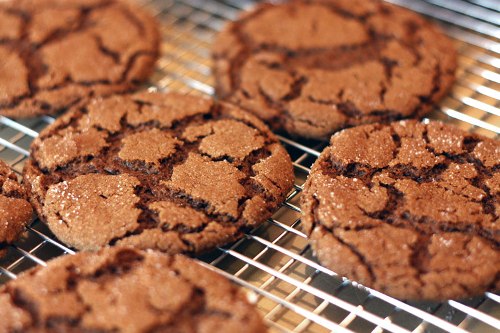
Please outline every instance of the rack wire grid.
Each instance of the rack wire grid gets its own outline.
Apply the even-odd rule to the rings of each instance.
[[[377,291],[368,289],[341,277],[317,263],[300,227],[298,200],[303,184],[312,164],[326,143],[322,142],[296,141],[286,137],[279,137],[291,156],[296,173],[295,187],[277,213],[269,220],[236,243],[199,258],[204,265],[217,271],[248,290],[272,332],[498,332],[500,328],[500,294],[490,292],[478,297],[456,301],[407,303],[390,297]],[[500,56],[500,2],[493,0],[417,0],[389,0],[395,4],[407,7],[437,21],[454,41],[459,54],[458,80],[451,92],[430,117],[448,122],[470,131],[498,139],[500,131]],[[197,94],[213,94],[213,79],[211,75],[210,44],[225,22],[236,18],[239,12],[250,8],[255,2],[247,0],[208,1],[204,0],[139,0],[140,4],[149,8],[161,22],[162,40],[162,55],[148,88],[163,91],[173,90]],[[0,261],[0,284],[14,278],[22,271],[37,265],[46,265],[46,261],[56,256],[75,253],[55,238],[43,223],[36,221],[28,229],[26,237],[8,249],[8,256]],[[48,117],[17,121],[0,116],[0,158],[8,162],[19,175],[29,152],[29,145],[42,129],[55,119]]]

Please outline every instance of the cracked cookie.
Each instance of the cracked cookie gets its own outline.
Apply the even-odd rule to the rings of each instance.
[[[146,12],[121,0],[79,0],[73,1],[51,0],[11,0],[0,3],[0,105],[0,115],[12,117],[29,117],[52,114],[62,111],[93,96],[102,96],[129,91],[145,80],[151,73],[158,55],[159,43],[159,33],[153,18]]]
[[[37,213],[61,241],[78,249],[95,249],[108,245],[128,245],[140,248],[152,248],[171,253],[200,253],[235,240],[242,236],[244,231],[256,227],[272,215],[284,199],[293,184],[294,176],[290,158],[277,139],[260,120],[234,106],[199,97],[144,92],[95,100],[64,115],[41,133],[31,146],[31,156],[24,169],[25,183]]]
[[[220,98],[232,102],[253,113],[265,121],[275,130],[284,130],[293,135],[317,139],[328,139],[332,133],[343,128],[374,122],[387,122],[407,118],[422,117],[446,94],[453,82],[456,65],[456,53],[451,42],[433,25],[416,14],[404,9],[381,1],[365,0],[297,0],[281,4],[262,4],[226,26],[218,36],[213,46],[214,70],[216,81],[216,93]]]
[[[262,333],[267,331],[258,312],[247,300],[244,294],[226,279],[181,255],[172,256],[156,252],[116,247],[102,250],[96,253],[82,252],[73,256],[67,255],[50,261],[47,266],[29,270],[0,288],[0,312],[2,316],[0,331],[5,333],[24,332],[116,332],[129,333],[152,332],[225,332]]]
[[[383,125],[375,124],[361,126],[339,132],[332,137],[330,146],[325,149],[314,165],[301,197],[302,220],[315,252],[321,263],[340,274],[365,285],[401,299],[439,299],[460,298],[479,294],[485,291],[500,289],[500,227],[499,223],[500,205],[500,145],[498,141],[469,133],[439,122],[422,123],[409,120]]]
[[[27,224],[31,222],[33,213],[33,209],[28,201],[25,189],[18,183],[16,174],[2,161],[0,161],[0,257],[2,257],[6,251],[5,246],[16,241],[24,230]]]

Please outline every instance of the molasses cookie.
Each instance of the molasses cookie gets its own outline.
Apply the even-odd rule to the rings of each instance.
[[[275,130],[282,129],[293,135],[318,139],[328,139],[333,132],[346,127],[375,122],[386,122],[406,118],[423,116],[446,94],[453,82],[456,65],[456,56],[452,43],[433,25],[414,13],[382,1],[370,0],[298,0],[280,4],[262,4],[236,21],[228,24],[218,36],[213,48],[216,93],[221,98],[235,103],[266,121]]]
[[[11,0],[0,3],[0,94],[0,114],[11,117],[28,117],[51,114],[65,110],[76,103],[84,101],[92,96],[102,96],[131,90],[151,74],[158,54],[159,42],[159,33],[153,18],[139,7],[128,4],[125,0],[78,0],[74,1],[54,0]]]
[[[127,332],[133,333],[146,332],[232,332],[259,333],[267,331],[257,311],[247,300],[244,294],[224,278],[181,255],[172,256],[155,252],[116,247],[106,249],[96,253],[82,252],[73,256],[67,255],[50,261],[47,266],[29,270],[0,288],[0,312],[2,316],[0,331],[5,333],[24,332]]]
[[[386,125],[366,125],[342,131],[331,138],[331,145],[325,149],[313,167],[301,198],[303,223],[316,254],[322,264],[340,274],[365,285],[401,299],[439,299],[460,298],[480,294],[486,290],[499,290],[500,262],[500,145],[497,141],[465,132],[457,128],[437,122],[425,124],[414,121],[401,121]]]
[[[27,199],[26,193],[23,187],[18,183],[16,174],[2,161],[0,161],[0,257],[2,257],[5,251],[5,245],[10,244],[16,241],[24,230],[27,224],[31,222],[32,218],[33,210]]]
[[[32,144],[30,158],[24,170],[25,182],[33,204],[40,217],[61,241],[78,249],[95,249],[108,245],[129,245],[141,248],[152,248],[171,253],[200,253],[235,240],[243,235],[243,231],[258,226],[278,208],[293,184],[294,176],[290,158],[277,139],[261,121],[233,106],[203,98],[176,94],[137,93],[133,95],[116,96],[95,100],[66,114],[44,130]]]

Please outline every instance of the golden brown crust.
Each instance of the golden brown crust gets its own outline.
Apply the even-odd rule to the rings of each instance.
[[[500,286],[499,278],[500,258],[500,228],[498,223],[500,212],[500,145],[497,141],[469,133],[439,122],[424,124],[414,121],[402,121],[386,125],[366,125],[342,131],[332,137],[330,146],[326,148],[313,167],[302,194],[302,221],[318,258],[324,265],[341,274],[368,286],[402,299],[439,299],[458,298],[476,295],[488,290],[497,290]]]
[[[68,1],[52,0],[13,0],[0,3],[0,57],[5,65],[1,68],[2,74],[0,78],[0,114],[13,117],[30,117],[62,111],[93,96],[101,96],[130,91],[151,74],[158,54],[159,44],[159,33],[153,18],[147,13],[123,0]]]
[[[38,213],[60,240],[79,249],[95,249],[107,245],[128,245],[143,248],[153,248],[172,253],[198,253],[207,251],[241,237],[244,231],[257,226],[270,216],[279,206],[292,186],[294,177],[290,158],[277,139],[261,121],[233,106],[203,98],[173,94],[139,93],[94,100],[89,105],[78,108],[58,119],[35,139],[31,148],[31,158],[27,163],[24,173],[26,186]]]
[[[237,104],[264,120],[274,129],[284,130],[293,135],[319,139],[328,139],[331,134],[342,128],[373,122],[387,122],[404,118],[422,117],[442,98],[452,85],[456,66],[456,53],[450,40],[441,33],[439,29],[416,14],[385,2],[376,0],[353,1],[349,0],[297,0],[279,4],[261,4],[238,20],[227,25],[219,35],[213,46],[214,68],[217,83],[216,90],[219,97]]]
[[[262,333],[267,331],[257,310],[246,300],[245,295],[227,280],[184,256],[170,256],[151,251],[147,252],[126,248],[115,247],[95,253],[82,252],[72,256],[68,255],[49,261],[48,266],[30,270],[0,288],[0,312],[2,316],[0,331],[5,333],[24,332],[30,333],[67,332],[111,332],[130,333],[153,332],[225,332]]]

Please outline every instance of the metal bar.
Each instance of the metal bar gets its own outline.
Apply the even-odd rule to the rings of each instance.
[[[300,212],[300,208],[288,202],[284,202],[284,204],[283,205],[288,207],[293,210],[297,212]]]
[[[13,279],[17,279],[17,275],[16,275],[5,268],[1,266],[0,267],[0,274],[6,275],[8,278]]]
[[[23,249],[16,246],[11,246],[21,253],[24,257],[28,258],[39,265],[44,266],[48,265],[42,260],[31,254],[31,252],[35,251],[37,249],[45,243],[40,243],[33,249],[29,252],[28,252]]]
[[[468,71],[477,75],[489,81],[495,82],[496,83],[500,83],[500,74],[484,69],[480,67],[468,67],[467,70]]]
[[[457,13],[420,1],[392,0],[385,0],[392,3],[409,8],[415,11],[442,21],[478,32],[490,37],[497,38],[500,30],[494,25],[473,18],[462,14]]]
[[[477,93],[496,99],[500,99],[500,91],[484,86],[468,80],[463,80],[457,84],[467,87],[471,89],[474,89]]]
[[[260,237],[253,235],[248,235],[248,237],[261,243],[266,246],[286,255],[294,259],[295,260],[307,265],[315,269],[331,276],[337,276],[337,274],[330,270],[309,259],[305,258],[303,255],[299,255],[278,245],[273,242],[270,242]]]
[[[309,326],[311,322],[309,319],[305,318],[302,322],[297,325],[294,331],[294,333],[300,333],[304,331]],[[326,301],[323,301],[312,313],[319,314],[330,304]]]
[[[498,68],[500,68],[500,59],[489,55],[485,53],[474,50],[464,49],[459,55],[464,56],[474,60],[478,62]]]
[[[443,28],[447,34],[456,39],[463,42],[482,48],[485,50],[491,51],[496,53],[500,53],[500,44],[492,41],[492,40],[484,37],[480,35],[466,31],[462,29],[452,26],[447,26]]]
[[[337,276],[337,274],[329,269],[322,266],[313,261],[298,255],[288,250],[283,248],[279,248],[279,245],[273,244],[257,236],[251,235],[249,236],[267,246],[275,249],[282,253],[286,254],[294,259],[303,263],[330,276]],[[367,288],[367,289],[371,295],[380,298],[389,303],[399,308],[403,307],[407,309],[406,311],[411,312],[416,316],[430,322],[435,326],[443,328],[442,326],[447,327],[450,325],[445,322],[440,320],[433,320],[429,321],[429,315],[426,313],[387,296],[385,294],[383,298],[380,297],[382,294],[374,290]],[[418,311],[413,312],[408,310],[409,308]],[[434,317],[438,319],[440,318]]]
[[[251,264],[253,266],[262,270],[269,274],[273,275],[282,280],[309,293],[322,299],[327,300],[332,304],[349,311],[362,318],[393,332],[410,332],[405,329],[397,325],[385,323],[383,319],[368,312],[361,311],[355,306],[309,285],[305,285],[298,281],[273,269],[268,266],[254,260],[232,250],[225,250],[231,255],[238,259]]]
[[[307,236],[305,234],[298,230],[294,228],[280,222],[276,220],[272,219],[268,220],[268,222],[295,234],[303,238],[307,238]],[[297,222],[295,223],[300,223],[300,219],[299,219],[295,221]]]
[[[457,309],[465,313],[470,316],[475,318],[495,328],[500,331],[500,320],[497,319],[487,314],[453,300],[449,300],[448,304]]]
[[[488,104],[467,96],[463,96],[453,95],[454,99],[455,98],[464,104],[497,116],[500,116],[500,109],[492,105]]]
[[[192,88],[202,92],[208,95],[213,95],[214,89],[210,86],[200,81],[183,76],[173,72],[167,71],[165,71],[168,76],[168,80],[175,79],[180,81]],[[159,83],[160,87],[161,85],[161,80]]]
[[[486,292],[485,295],[490,299],[498,303],[500,303],[500,296],[490,292]]]
[[[0,145],[4,146],[23,155],[28,156],[29,156],[29,152],[26,150],[22,148],[21,148],[14,144],[0,137]]]
[[[268,246],[267,246],[256,255],[252,259],[256,260],[260,259],[263,255],[267,253],[270,247]],[[284,231],[274,239],[271,244],[275,244],[281,240],[286,236],[288,232]],[[233,275],[238,276],[240,275],[250,267],[248,264],[246,264],[241,268]],[[250,235],[246,235],[246,237],[250,239],[255,236]],[[285,266],[280,269],[283,270],[285,269],[289,266]],[[264,288],[263,286],[260,287]]]
[[[42,116],[41,119],[48,124],[52,124],[55,120],[55,118],[50,116]]]
[[[321,153],[316,150],[312,149],[297,142],[291,140],[280,135],[278,135],[276,136],[280,139],[279,140],[289,145],[304,151],[314,156],[319,157],[320,154]]]
[[[355,333],[350,330],[346,329],[331,321],[323,317],[317,315],[312,312],[302,308],[277,296],[255,286],[244,280],[240,279],[236,277],[231,274],[219,269],[214,266],[201,262],[200,264],[209,269],[216,272],[237,283],[244,287],[253,291],[258,294],[260,294],[265,297],[297,313],[305,318],[309,318],[310,320],[319,324],[326,328],[331,330],[335,332],[346,333]]]
[[[65,252],[69,254],[74,255],[76,252],[67,247],[59,242],[56,241],[42,233],[35,229],[29,226],[26,228],[31,232],[35,233],[45,241],[50,243],[53,245],[54,245],[59,248]]]
[[[17,144],[18,141],[22,139],[25,135],[24,133],[16,133],[15,135],[9,138],[8,142],[19,147]],[[1,149],[0,147],[0,151],[2,151],[9,148],[5,147],[2,147]]]
[[[17,130],[25,134],[34,138],[38,136],[38,132],[35,131],[11,119],[4,116],[0,116],[0,123]]]
[[[481,6],[497,11],[500,11],[500,3],[496,0],[469,0],[469,1]]]
[[[454,0],[456,1],[451,2],[448,0],[424,0],[427,2],[434,4],[452,11],[458,13],[464,14],[470,17],[479,19],[496,25],[500,25],[500,15],[491,10],[484,8],[462,1]]]
[[[274,318],[275,316],[282,308],[281,304],[278,304],[266,314],[265,318]],[[263,283],[259,286],[261,289],[265,289],[269,286],[275,281],[277,280],[275,276],[272,275]],[[296,287],[293,291],[288,294],[285,298],[286,301],[290,301],[294,299],[300,291],[300,289]],[[279,273],[283,273],[295,263],[295,260],[291,259],[279,269]],[[301,283],[308,284],[314,279],[315,271],[309,276]]]
[[[494,125],[467,115],[451,109],[447,107],[442,107],[441,110],[446,114],[451,117],[456,119],[461,120],[475,126],[480,127],[498,134],[500,134],[500,127],[498,127]]]

